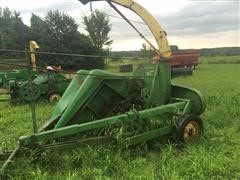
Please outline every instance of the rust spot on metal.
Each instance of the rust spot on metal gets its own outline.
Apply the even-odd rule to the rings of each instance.
[[[83,81],[80,76],[76,75],[76,78],[75,76],[77,83],[77,85],[80,87],[83,82]]]

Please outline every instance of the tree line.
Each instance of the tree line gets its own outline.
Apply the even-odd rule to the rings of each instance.
[[[78,31],[78,25],[74,19],[70,16],[57,10],[58,11],[50,11],[42,18],[34,14],[32,14],[30,21],[30,26],[25,25],[22,20],[19,12],[11,10],[7,8],[2,9],[0,6],[0,49],[14,49],[18,50],[29,49],[28,44],[30,40],[36,41],[40,47],[39,51],[54,52],[58,52],[70,54],[75,54],[99,56],[106,56],[108,55],[112,57],[121,59],[121,57],[152,57],[154,53],[145,46],[144,44],[140,51],[132,51],[110,52],[109,48],[112,42],[112,41],[109,37],[109,33],[111,29],[110,21],[105,14],[96,10],[89,16],[84,16],[82,20],[86,31],[88,32],[88,35],[83,34]],[[75,70],[80,69],[85,69],[104,68],[104,57],[79,57],[69,56],[38,54],[37,57],[38,61],[37,62],[39,66],[54,65],[60,65],[65,69]],[[233,56],[240,55],[240,47],[223,47],[221,48],[210,48],[198,49],[200,55],[209,57],[216,56]],[[0,59],[9,58],[25,58],[26,54],[17,54],[0,52]],[[173,52],[181,50],[176,45],[172,45],[171,48]]]
[[[198,50],[200,51],[200,55],[206,57],[222,56],[236,56],[240,55],[240,47],[222,47],[218,48],[205,48]]]
[[[109,46],[112,42],[107,34],[111,31],[111,26],[107,17],[102,13],[96,10],[89,16],[83,17],[83,24],[85,25],[85,29],[88,33],[88,35],[83,34],[78,31],[78,25],[74,19],[70,16],[57,10],[58,11],[50,11],[42,18],[34,14],[32,14],[30,21],[30,26],[25,25],[22,20],[19,12],[13,11],[7,8],[0,8],[0,49],[13,49],[18,50],[29,49],[28,45],[30,40],[36,41],[40,47],[39,51],[50,52],[59,52],[69,54],[73,54],[106,56],[109,51]],[[78,69],[85,69],[104,68],[104,57],[82,57],[68,56],[44,54],[37,54],[37,62],[39,66],[54,65],[60,65],[65,69],[77,70]],[[26,54],[17,54],[0,52],[0,58],[24,58]]]
[[[194,49],[197,50],[199,52],[201,57],[207,57],[226,56],[240,56],[240,47],[221,47],[217,48],[210,48]],[[139,51],[135,50],[136,51],[115,51],[111,52],[111,57],[113,57],[115,59],[123,57],[136,57],[134,58],[144,57],[149,58],[153,56],[154,54],[154,52],[150,50],[147,50],[143,48]],[[171,46],[172,53],[182,51],[193,50],[191,49],[180,49],[175,45]]]

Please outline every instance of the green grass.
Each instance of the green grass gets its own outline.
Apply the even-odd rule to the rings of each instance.
[[[188,145],[182,149],[177,148],[172,144],[166,143],[164,144],[154,140],[154,144],[134,147],[126,150],[121,150],[111,145],[104,145],[86,146],[62,151],[58,150],[43,153],[36,160],[34,156],[25,155],[26,157],[19,158],[14,160],[7,170],[9,179],[205,179],[239,179],[240,177],[240,105],[240,64],[200,64],[192,76],[175,78],[174,82],[198,89],[204,94],[207,102],[207,106],[206,110],[202,116],[205,128],[205,133],[203,138],[197,143]],[[1,102],[0,107],[0,142],[6,142],[9,148],[15,147],[15,140],[18,136],[31,133],[31,116],[29,107],[26,105],[14,106]],[[43,102],[39,104],[37,110],[38,124],[41,124],[51,113],[54,106]]]

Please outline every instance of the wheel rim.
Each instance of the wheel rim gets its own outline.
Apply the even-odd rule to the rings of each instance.
[[[52,103],[58,102],[60,99],[60,95],[58,94],[54,94],[50,96],[49,101]]]
[[[183,133],[183,137],[185,142],[189,142],[193,140],[194,139],[199,138],[201,134],[201,128],[198,122],[197,122],[193,120],[194,121],[190,121],[185,127]]]
[[[20,86],[20,96],[21,96],[23,100],[27,101],[36,100],[40,97],[41,93],[40,89],[38,85],[34,83],[32,83],[32,93],[30,93],[29,83],[24,83],[24,84]]]

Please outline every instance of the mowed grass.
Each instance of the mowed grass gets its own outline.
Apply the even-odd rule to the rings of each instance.
[[[205,179],[240,179],[240,82],[240,64],[200,64],[192,76],[175,78],[174,82],[198,89],[204,94],[207,104],[207,108],[202,117],[205,128],[205,134],[198,143],[188,145],[181,149],[177,148],[174,144],[166,143],[158,143],[158,141],[147,145],[137,146],[127,149],[122,150],[110,144],[87,146],[66,150],[57,150],[42,153],[37,161],[33,156],[17,158],[11,164],[7,170],[8,178],[13,179]],[[31,116],[30,109],[27,105],[13,106],[6,102],[1,102],[0,107],[0,142],[6,142],[8,147],[13,148],[18,136],[31,133]],[[46,120],[55,106],[42,102],[37,107],[37,117],[39,125]]]

